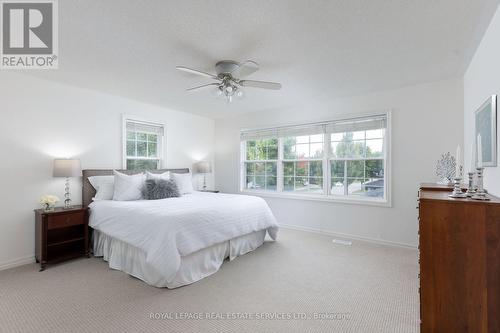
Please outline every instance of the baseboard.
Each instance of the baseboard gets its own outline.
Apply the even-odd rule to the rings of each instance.
[[[364,241],[368,242],[382,245],[402,247],[407,248],[414,249],[418,248],[415,245],[404,243],[390,241],[379,239],[372,238],[353,235],[349,234],[329,232],[314,228],[308,227],[298,226],[286,224],[279,224],[279,226],[288,229],[308,232],[342,238],[354,240]]]
[[[33,263],[35,262],[35,259],[33,255],[29,256],[28,256],[0,263],[0,271],[20,266]]]

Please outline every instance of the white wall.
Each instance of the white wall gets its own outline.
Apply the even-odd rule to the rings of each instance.
[[[4,268],[14,263],[32,260],[34,253],[34,216],[33,209],[39,208],[38,199],[42,194],[55,194],[62,198],[64,190],[64,179],[52,178],[52,160],[56,157],[80,157],[83,168],[122,168],[122,113],[137,115],[165,123],[167,136],[166,152],[167,168],[191,167],[194,161],[204,159],[213,160],[214,132],[214,121],[206,118],[137,102],[130,100],[34,78],[30,76],[13,72],[1,71],[0,76],[0,113],[2,117],[0,121],[0,141],[2,149],[0,179],[2,189],[0,196],[0,268]],[[81,203],[81,179],[74,179],[71,184],[74,204]],[[209,185],[213,184],[210,177]]]
[[[498,8],[492,20],[464,76],[464,142],[465,148],[466,166],[470,166],[472,145],[474,141],[474,113],[489,96],[495,94],[500,96],[500,8]],[[491,193],[498,196],[500,195],[500,167],[489,167],[484,169],[484,187]],[[500,141],[497,142],[497,157],[500,151]],[[500,140],[500,136],[496,139]]]
[[[249,114],[227,119],[216,120],[216,188],[226,192],[237,192],[239,181],[239,132],[241,128],[254,128],[285,124],[326,120],[351,113],[364,113],[374,110],[392,109],[392,208],[376,207],[359,205],[277,198],[265,198],[280,223],[325,232],[350,235],[382,241],[399,243],[413,246],[417,244],[417,220],[416,201],[419,182],[435,181],[435,165],[441,153],[448,151],[454,152],[457,144],[462,143],[463,111],[463,84],[460,78],[356,97],[334,100],[329,110],[291,110]]]

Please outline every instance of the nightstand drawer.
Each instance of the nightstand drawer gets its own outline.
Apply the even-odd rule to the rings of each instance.
[[[47,226],[48,230],[67,227],[75,225],[85,224],[85,212],[79,212],[77,213],[67,214],[48,216],[48,224]]]

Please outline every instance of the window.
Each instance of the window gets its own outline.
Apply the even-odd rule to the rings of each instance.
[[[374,130],[337,133],[331,134],[331,146],[332,154],[329,160],[331,173],[330,184],[332,194],[337,195],[375,197],[384,198],[384,159],[383,155],[384,129],[377,129]]]
[[[278,149],[278,141],[275,137],[269,139],[251,140],[246,141],[246,149],[244,165],[245,171],[245,189],[276,191],[277,187],[277,171]]]
[[[124,167],[128,170],[152,170],[161,168],[163,157],[164,125],[124,118],[124,138],[123,143]]]
[[[388,114],[303,125],[241,132],[242,161],[242,190],[280,195],[335,200],[373,201],[387,203],[389,198],[387,173],[388,167]]]
[[[324,144],[323,134],[317,134],[313,135],[289,136],[283,138],[283,192],[310,193],[323,193],[323,165],[322,161],[324,154],[323,148]]]

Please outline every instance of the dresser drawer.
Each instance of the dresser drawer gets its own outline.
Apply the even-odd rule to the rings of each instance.
[[[62,228],[70,226],[84,224],[85,222],[85,212],[80,212],[78,213],[66,214],[49,216],[48,219],[48,230],[53,229]]]

